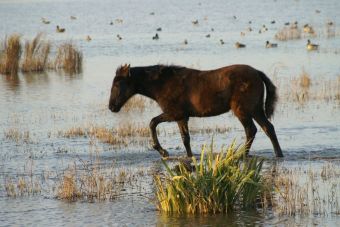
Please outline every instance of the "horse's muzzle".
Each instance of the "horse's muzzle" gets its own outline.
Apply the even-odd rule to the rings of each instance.
[[[120,108],[119,108],[115,105],[111,105],[110,103],[109,108],[112,112],[119,112]]]

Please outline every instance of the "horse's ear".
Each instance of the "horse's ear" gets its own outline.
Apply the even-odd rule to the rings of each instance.
[[[126,64],[121,67],[121,71],[122,75],[126,77],[130,77],[131,76],[130,71],[130,64]]]

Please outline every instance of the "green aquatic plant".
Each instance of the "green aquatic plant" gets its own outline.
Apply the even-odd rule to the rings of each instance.
[[[246,157],[246,146],[237,147],[233,142],[230,146],[215,155],[213,152],[213,146],[210,146],[210,150],[206,152],[206,146],[202,149],[199,163],[193,156],[193,166],[188,169],[188,163],[180,163],[177,169],[172,170],[167,163],[163,161],[167,173],[164,180],[158,175],[154,177],[156,188],[157,206],[160,211],[164,212],[187,213],[227,213],[238,207],[254,207],[264,188],[264,182],[261,173],[263,163],[263,159],[255,157],[250,158]]]

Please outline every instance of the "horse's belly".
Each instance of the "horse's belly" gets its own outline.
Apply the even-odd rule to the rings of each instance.
[[[200,97],[196,100],[192,100],[192,109],[191,114],[192,116],[203,117],[214,116],[222,114],[229,111],[230,110],[230,106],[228,100],[215,97],[207,97],[201,96],[203,97]]]

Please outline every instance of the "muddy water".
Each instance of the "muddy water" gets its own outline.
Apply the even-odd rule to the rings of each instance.
[[[159,214],[150,199],[153,195],[151,175],[161,168],[159,155],[151,149],[147,140],[141,145],[131,143],[126,147],[114,147],[95,141],[94,145],[86,138],[64,138],[57,133],[71,128],[98,125],[109,128],[130,123],[147,126],[152,117],[161,112],[153,103],[143,111],[133,110],[113,115],[107,108],[109,92],[115,68],[124,62],[133,65],[168,64],[178,64],[201,69],[208,69],[236,63],[249,64],[262,70],[278,83],[281,98],[273,122],[286,157],[277,164],[283,168],[310,167],[318,169],[326,162],[331,161],[337,165],[340,158],[340,111],[339,100],[328,100],[323,97],[303,103],[295,102],[285,98],[287,86],[282,84],[299,75],[304,70],[310,75],[312,82],[311,92],[319,92],[322,82],[327,80],[336,81],[340,73],[339,60],[340,42],[339,15],[340,3],[336,1],[236,1],[232,2],[218,1],[188,1],[184,2],[145,0],[142,4],[138,1],[57,1],[41,0],[18,1],[0,1],[1,38],[15,32],[22,34],[23,40],[31,38],[38,32],[45,32],[46,38],[55,44],[71,39],[83,50],[85,62],[83,73],[71,76],[53,72],[39,74],[21,74],[15,76],[0,75],[0,225],[44,225],[52,223],[56,225],[111,225],[115,226],[156,225],[238,225],[315,224],[334,225],[340,221],[337,215],[299,217],[279,217],[271,213],[243,212],[230,215],[204,216],[172,216]],[[74,163],[80,167],[83,160],[91,162],[94,153],[98,154],[103,170],[114,162],[117,167],[133,172],[141,171],[145,172],[137,184],[133,185],[116,200],[97,203],[86,203],[82,202],[68,203],[55,199],[58,175]],[[199,154],[202,144],[210,144],[212,135],[217,149],[235,139],[242,142],[245,134],[240,124],[230,112],[219,117],[189,120],[191,129],[224,126],[231,129],[226,133],[200,133],[192,135],[192,146],[195,154]],[[265,40],[275,41],[274,36],[284,23],[298,21],[300,26],[306,23],[312,24],[317,32],[317,37],[305,37],[295,41],[279,42],[278,49],[264,49]],[[26,196],[13,199],[6,197],[5,180],[30,175],[42,180],[42,192],[38,195]],[[185,155],[175,124],[160,125],[160,140],[173,156]],[[272,145],[260,129],[253,146],[253,154],[273,159]],[[307,52],[305,46],[307,38],[321,45],[319,52]],[[325,23],[332,20],[335,25],[335,37],[327,38]],[[233,45],[237,41],[247,44],[247,48],[238,51]],[[17,140],[6,137],[7,133],[15,131],[21,135]],[[151,40],[158,27],[163,27],[158,41]],[[56,24],[66,28],[66,34],[55,33]],[[263,34],[257,32],[265,24],[269,30]],[[49,25],[41,24],[41,16],[51,21]],[[91,42],[84,41],[87,34],[93,38]],[[200,23],[195,27],[191,22],[197,19]],[[124,38],[120,41],[115,37],[118,33]],[[253,32],[246,32],[247,27],[252,27]],[[70,15],[77,16],[77,20],[71,20]],[[186,38],[189,45],[182,44]],[[124,19],[121,24],[115,19]],[[240,36],[241,31],[245,32],[246,36]],[[220,46],[220,39],[226,43]]]

